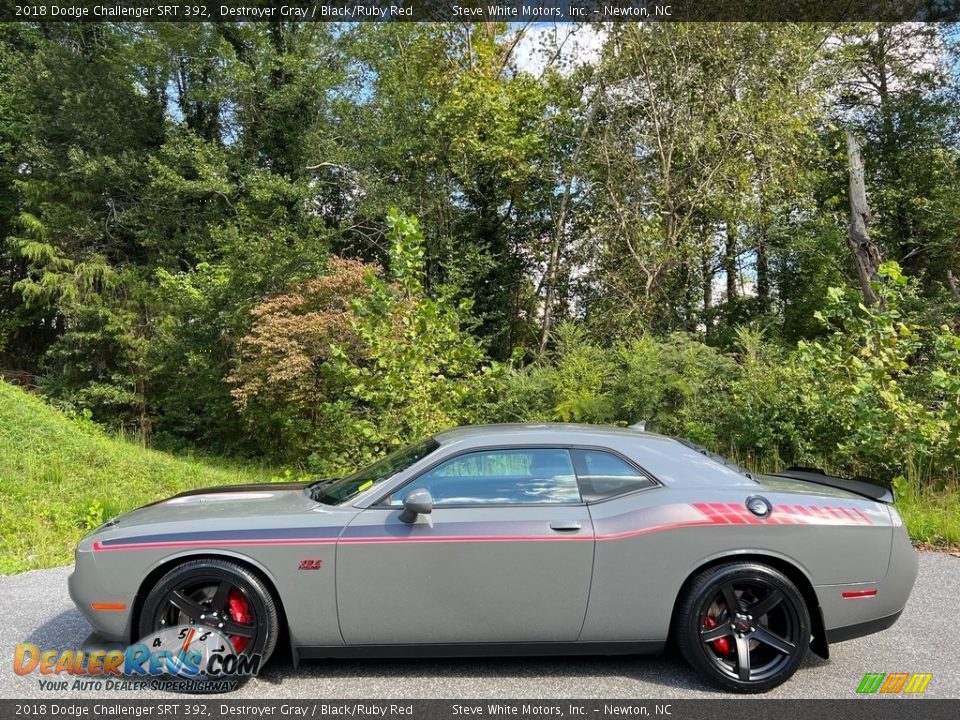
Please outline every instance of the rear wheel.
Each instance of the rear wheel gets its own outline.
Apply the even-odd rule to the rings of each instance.
[[[810,620],[808,610],[801,594],[793,583],[780,571],[760,563],[734,562],[708,569],[694,578],[681,601],[676,618],[677,645],[687,662],[710,681],[728,690],[745,693],[764,692],[781,684],[792,676],[806,656],[810,641]]]
[[[166,573],[150,591],[140,612],[139,629],[140,637],[181,625],[213,629],[226,636],[232,645],[231,650],[238,655],[261,655],[261,666],[265,664],[275,648],[279,632],[278,612],[272,594],[260,578],[244,566],[229,561],[217,559],[203,559],[185,562]]]

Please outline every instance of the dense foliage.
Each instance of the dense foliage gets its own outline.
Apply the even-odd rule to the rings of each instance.
[[[559,327],[556,359],[511,375],[501,414],[523,420],[607,422],[629,423],[641,418],[652,428],[718,448],[750,467],[769,470],[785,464],[824,465],[841,472],[909,483],[923,479],[954,479],[960,454],[958,412],[960,405],[960,338],[947,327],[925,325],[915,289],[893,262],[880,267],[883,282],[876,284],[883,306],[868,309],[854,292],[831,288],[823,311],[818,313],[826,335],[789,349],[743,327],[727,351],[711,347],[684,333],[661,338],[643,336],[600,346],[573,324]]]
[[[759,468],[799,462],[896,481],[909,491],[956,481],[960,450],[960,241],[960,153],[956,31],[948,25],[628,24],[576,31],[596,52],[571,53],[566,29],[485,24],[56,24],[0,25],[0,370],[67,410],[161,447],[262,458],[297,471],[334,473],[436,429],[466,422],[537,420],[632,423],[692,438]],[[861,139],[871,211],[868,228],[884,262],[875,281],[878,304],[863,303],[847,243],[847,130]]]
[[[470,303],[453,301],[444,287],[435,288],[435,297],[426,294],[422,285],[423,265],[422,235],[416,220],[395,212],[388,215],[390,278],[385,280],[379,267],[359,261],[333,258],[327,273],[295,287],[290,293],[269,298],[252,311],[254,318],[251,334],[241,340],[239,365],[230,380],[238,407],[265,449],[286,460],[301,460],[307,452],[310,465],[324,472],[341,471],[445,427],[479,421],[491,399],[498,370],[487,365],[481,345],[463,329]]]

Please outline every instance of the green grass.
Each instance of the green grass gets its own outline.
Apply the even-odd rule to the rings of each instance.
[[[270,470],[226,466],[222,463],[172,456],[105,433],[91,422],[69,419],[36,397],[0,381],[0,575],[71,563],[77,540],[109,517],[187,489],[222,484],[269,481]]]
[[[937,547],[956,549],[960,546],[960,486],[954,483],[935,490],[925,490],[903,493],[898,497],[896,505],[907,527],[914,542]]]

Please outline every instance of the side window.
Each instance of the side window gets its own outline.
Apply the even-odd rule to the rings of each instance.
[[[581,494],[585,502],[601,500],[637,490],[654,486],[652,480],[627,462],[611,453],[598,450],[573,450],[574,457],[577,467]]]
[[[574,504],[582,502],[569,451],[565,449],[520,449],[479,451],[460,455],[432,469],[396,491],[384,501],[391,506],[401,506],[405,497],[414,490],[423,488],[430,492],[435,506],[452,505],[537,504]]]

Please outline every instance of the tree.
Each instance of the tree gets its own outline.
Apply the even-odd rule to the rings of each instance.
[[[848,242],[857,270],[858,276],[866,305],[873,305],[877,298],[872,286],[878,279],[877,273],[880,263],[879,254],[868,233],[868,228],[871,218],[866,192],[863,161],[861,155],[859,141],[851,131],[846,132],[849,161],[849,184],[850,218]]]
[[[347,163],[358,183],[358,201],[346,237],[351,251],[379,261],[384,257],[381,219],[388,206],[396,205],[420,217],[426,229],[427,283],[453,286],[461,296],[474,298],[480,333],[495,358],[506,359],[517,345],[536,346],[538,325],[534,308],[536,291],[530,275],[545,258],[552,226],[550,207],[559,182],[554,169],[571,140],[566,124],[571,101],[559,84],[523,72],[514,66],[515,39],[505,24],[446,25],[399,25],[358,27],[355,37],[365,79],[364,97],[353,110],[351,156]]]
[[[797,29],[760,25],[739,26],[695,25],[675,27],[642,25],[617,27],[604,49],[604,96],[596,141],[592,144],[591,205],[596,218],[592,228],[597,248],[592,283],[601,296],[593,312],[611,314],[611,324],[658,329],[712,325],[713,282],[719,273],[724,274],[729,324],[743,320],[737,309],[742,282],[742,257],[753,256],[757,290],[766,306],[770,298],[770,257],[773,231],[806,210],[805,188],[814,169],[817,112],[821,108],[823,85],[817,65],[824,37],[822,28]]]
[[[480,345],[464,331],[470,304],[454,302],[442,287],[435,298],[425,294],[422,282],[424,270],[423,238],[417,220],[395,211],[389,215],[390,268],[386,275],[378,266],[355,260],[333,258],[326,273],[266,300],[253,310],[252,331],[241,342],[239,364],[229,380],[234,386],[234,399],[250,424],[250,432],[265,441],[276,458],[288,461],[308,460],[318,472],[340,471],[444,428],[479,420],[498,370],[488,364]]]
[[[949,286],[948,271],[955,271],[960,261],[954,228],[958,220],[957,189],[960,185],[960,157],[956,121],[958,97],[956,78],[950,67],[956,53],[955,40],[950,39],[947,26],[917,23],[894,24],[870,23],[842,27],[837,61],[841,72],[834,112],[863,139],[863,151],[869,160],[867,182],[871,189],[874,239],[884,256],[897,259],[908,273],[924,276],[922,281],[930,290],[934,282]]]

